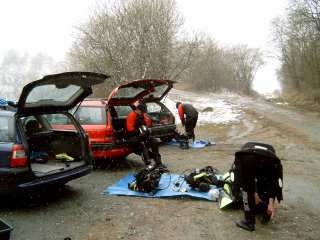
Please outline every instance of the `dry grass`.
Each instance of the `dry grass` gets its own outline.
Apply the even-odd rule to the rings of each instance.
[[[282,95],[283,100],[292,104],[292,105],[299,106],[309,109],[314,110],[320,111],[320,89],[310,89],[304,92],[296,91],[293,90],[287,91]]]

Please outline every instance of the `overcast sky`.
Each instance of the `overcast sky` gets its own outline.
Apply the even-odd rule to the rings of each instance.
[[[75,32],[74,27],[85,21],[96,5],[97,0],[0,0],[0,52],[1,56],[6,50],[15,49],[21,52],[27,52],[33,55],[39,52],[45,53],[53,57],[58,61],[63,60],[65,53],[71,45],[73,37]],[[184,16],[187,30],[194,31],[201,31],[206,32],[222,44],[230,45],[233,44],[246,44],[251,47],[259,47],[266,51],[270,48],[270,21],[275,17],[283,13],[287,0],[204,0],[177,0],[179,10]],[[258,73],[255,83],[255,87],[262,91],[269,91],[278,87],[274,73],[275,63],[271,63]]]

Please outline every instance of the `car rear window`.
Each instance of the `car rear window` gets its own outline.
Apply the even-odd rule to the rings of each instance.
[[[12,117],[4,116],[0,116],[0,142],[14,142],[14,120]]]
[[[84,107],[79,107],[79,108],[75,113],[74,115],[77,120],[83,125],[91,125],[102,124],[106,124],[106,113],[105,108],[101,107],[86,107],[82,106]]]
[[[117,116],[121,118],[122,117],[127,117],[129,113],[133,110],[132,107],[131,107],[127,105],[121,105],[123,106],[119,105],[121,106],[114,106],[116,113],[117,111]]]
[[[49,84],[38,86],[37,86],[33,88],[27,96],[26,101],[26,106],[29,107],[36,107],[45,105],[46,106],[64,106],[71,103],[72,101],[78,97],[83,93],[83,89],[79,86],[75,85],[70,85],[62,87],[58,87],[53,84]]]

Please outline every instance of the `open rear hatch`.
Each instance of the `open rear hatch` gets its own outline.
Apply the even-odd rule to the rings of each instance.
[[[135,80],[128,83],[122,85],[114,89],[111,93],[108,98],[108,106],[121,105],[131,105],[138,101],[144,100],[145,102],[150,101],[159,101],[170,91],[173,86],[174,81],[169,80],[147,79],[143,79],[139,80]]]
[[[132,111],[131,107],[128,107],[134,105],[138,101],[146,103],[154,101],[154,102],[158,102],[167,95],[167,94],[172,88],[175,82],[170,80],[150,79],[143,79],[139,80],[135,80],[121,85],[113,90],[109,96],[107,101],[108,105],[113,111],[110,111],[112,118],[112,123],[118,135],[121,136],[125,135],[125,130],[124,132],[128,112]],[[160,122],[152,117],[158,117],[160,120],[160,116],[155,116],[155,112],[151,117],[154,121],[155,125],[159,125],[158,122]],[[160,126],[159,128],[161,133],[163,127],[165,128],[168,126]],[[173,128],[175,128],[175,124],[171,124]],[[126,114],[121,114],[122,111]],[[172,122],[174,123],[174,119]]]
[[[89,158],[88,143],[83,130],[68,111],[73,108],[85,98],[92,93],[92,86],[104,82],[109,76],[102,74],[86,72],[68,72],[64,73],[45,76],[41,79],[33,82],[24,87],[18,103],[17,112],[21,124],[22,124],[28,145],[28,149],[31,168],[35,175],[39,177],[70,170],[87,164]]]
[[[67,111],[74,107],[86,97],[92,93],[92,86],[98,84],[103,83],[109,76],[103,74],[87,72],[67,72],[58,74],[48,75],[39,80],[27,84],[23,89],[18,102],[18,115],[32,115],[42,113],[53,113]]]

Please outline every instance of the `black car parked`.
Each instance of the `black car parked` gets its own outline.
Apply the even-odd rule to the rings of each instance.
[[[49,185],[64,184],[71,180],[80,177],[89,173],[91,169],[91,165],[92,155],[89,148],[88,138],[81,126],[73,116],[67,111],[73,108],[78,104],[86,97],[92,93],[92,85],[104,82],[108,77],[107,75],[87,72],[67,72],[65,73],[56,74],[46,76],[41,79],[28,84],[24,87],[18,103],[14,106],[8,107],[4,106],[0,108],[0,193],[10,193],[21,190],[27,190]],[[70,123],[67,129],[56,123],[56,119],[61,119]]]

